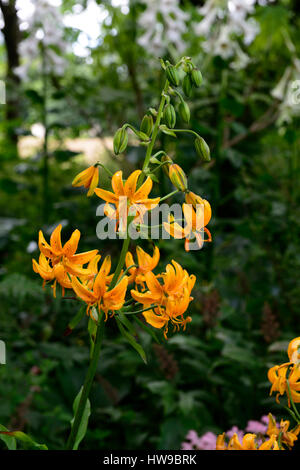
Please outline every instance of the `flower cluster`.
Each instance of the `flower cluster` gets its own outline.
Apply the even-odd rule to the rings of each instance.
[[[137,39],[139,44],[154,56],[163,55],[169,48],[171,46],[176,48],[177,52],[182,53],[185,49],[186,46],[182,36],[186,32],[187,28],[186,23],[190,16],[179,7],[179,0],[143,0],[146,6],[146,8],[139,18],[138,23],[143,32],[141,36]]]
[[[232,0],[221,2],[218,0],[207,0],[203,7],[197,9],[203,18],[195,27],[196,34],[205,38],[205,40],[202,44],[205,52],[221,57],[225,60],[230,60],[232,68],[240,69],[246,67],[250,59],[248,55],[243,51],[233,36],[241,37],[245,46],[249,45],[254,39],[259,31],[259,25],[253,17],[249,16],[254,12],[256,0]],[[267,2],[258,2],[261,4],[266,4]]]
[[[217,441],[217,435],[212,432],[207,432],[200,437],[195,430],[190,430],[181,446],[182,450],[215,450]],[[241,430],[236,426],[234,426],[225,433],[225,436],[229,441],[235,434],[240,442],[246,433],[253,433],[257,435],[260,440],[266,439],[267,435],[268,425],[271,415],[268,416],[262,416],[260,421],[253,420],[249,420],[245,429],[246,430]],[[273,416],[271,420],[274,420]]]
[[[298,435],[300,431],[300,424],[291,430],[289,430],[290,422],[287,420],[282,420],[278,424],[270,412],[268,417],[263,417],[263,419],[267,418],[268,422],[267,428],[263,423],[260,427],[256,424],[262,424],[250,421],[249,420],[247,428],[250,431],[256,430],[256,433],[248,432],[242,436],[235,432],[226,443],[225,433],[218,436],[216,443],[216,450],[284,450],[284,445],[289,449],[293,447],[294,443],[298,438]]]
[[[170,98],[177,95],[180,101],[178,112],[187,122],[189,118],[189,107],[178,90],[174,91],[180,84],[179,68],[183,69],[185,75],[183,89],[187,94],[189,89],[200,86],[202,79],[201,72],[195,67],[190,58],[184,58],[175,66],[169,63],[162,63],[166,76],[166,81],[158,111],[153,110],[145,115],[139,130],[126,123],[114,135],[114,150],[116,154],[125,152],[128,142],[128,129],[132,131],[147,148],[143,169],[134,170],[125,180],[121,170],[112,174],[100,161],[80,172],[71,183],[76,187],[82,186],[88,190],[87,196],[95,195],[104,202],[104,214],[112,224],[117,235],[123,239],[123,246],[115,269],[110,256],[106,256],[99,268],[98,265],[102,255],[96,250],[76,254],[80,236],[79,230],[75,230],[68,241],[63,245],[61,239],[62,226],[58,225],[53,231],[48,244],[41,230],[39,234],[40,261],[33,260],[33,270],[43,278],[44,283],[50,282],[55,296],[57,284],[61,286],[63,297],[66,288],[73,292],[73,299],[84,303],[87,315],[98,324],[100,316],[106,319],[115,317],[121,332],[139,352],[140,348],[131,334],[132,329],[126,315],[136,315],[141,313],[148,324],[157,329],[161,329],[166,339],[171,324],[175,332],[181,327],[185,330],[187,324],[191,322],[191,316],[186,313],[193,298],[191,294],[196,280],[195,276],[189,273],[174,259],[164,269],[155,274],[160,258],[160,250],[155,244],[152,256],[137,245],[135,250],[131,249],[131,224],[139,229],[149,227],[144,225],[144,216],[157,207],[160,201],[181,192],[185,195],[185,202],[182,206],[185,226],[181,227],[176,219],[171,219],[163,225],[166,231],[174,237],[186,239],[185,246],[188,252],[193,239],[200,248],[204,241],[211,241],[211,235],[206,226],[211,218],[211,208],[209,202],[191,191],[184,171],[162,150],[152,156],[152,151],[158,131],[174,136],[178,132],[191,132],[195,137],[195,149],[202,161],[209,161],[210,155],[208,146],[202,137],[193,131],[174,129],[176,121],[176,112]],[[160,168],[165,170],[176,190],[165,196],[150,197],[154,182],[159,181],[154,174]],[[112,191],[100,187],[100,166],[110,175]]]
[[[267,428],[259,423],[251,421],[248,422],[247,431],[245,435],[235,432],[228,441],[225,437],[225,433],[218,436],[216,443],[216,450],[280,450],[291,449],[298,438],[300,431],[300,415],[295,404],[300,402],[300,337],[296,337],[289,343],[287,351],[289,362],[280,365],[276,365],[269,369],[268,374],[268,378],[272,385],[270,394],[277,391],[276,400],[279,404],[278,396],[286,394],[288,401],[288,410],[297,424],[290,430],[290,420],[282,420],[278,424],[270,412],[268,416],[268,424]],[[291,405],[293,410],[290,410]]]
[[[290,342],[288,348],[288,352],[289,362],[280,365],[276,365],[269,369],[268,374],[268,378],[272,385],[270,392],[270,396],[273,392],[277,392],[276,396],[276,400],[279,404],[279,396],[286,394],[288,399],[288,406],[291,407],[291,400],[295,403],[300,403],[300,349],[299,351],[300,343],[300,337],[296,337]]]

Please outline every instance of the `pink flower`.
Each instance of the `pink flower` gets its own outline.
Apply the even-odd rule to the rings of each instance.
[[[265,434],[267,430],[267,426],[261,422],[253,420],[249,420],[247,424],[246,431],[249,432],[256,434]]]
[[[238,437],[239,440],[243,440],[242,439],[244,435],[244,433],[241,429],[240,431],[237,426],[233,426],[230,430],[226,432],[226,435],[230,438],[236,433]]]

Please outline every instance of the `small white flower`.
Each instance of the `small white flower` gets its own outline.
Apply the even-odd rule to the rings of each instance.
[[[147,7],[145,11],[140,15],[138,23],[143,33],[138,39],[138,43],[153,55],[162,54],[171,46],[175,46],[178,52],[183,52],[186,47],[184,40],[182,39],[182,35],[186,32],[187,28],[186,23],[189,19],[189,15],[179,8],[179,0],[143,0]]]

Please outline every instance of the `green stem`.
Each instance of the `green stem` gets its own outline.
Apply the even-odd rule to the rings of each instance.
[[[168,194],[161,198],[160,197],[160,202],[161,202],[166,199],[178,193],[179,192],[181,191],[177,189],[172,192]]]
[[[145,309],[141,309],[136,311],[125,312],[121,312],[125,315],[130,315],[137,314],[147,311],[151,310],[157,307],[157,305],[153,305]]]
[[[127,227],[126,238],[124,238],[123,244],[122,248],[117,267],[116,268],[113,278],[110,284],[109,289],[110,291],[116,285],[122,269],[124,265],[125,261],[126,254],[127,254],[130,242],[130,237],[128,232],[129,226],[131,222],[134,219],[130,215],[127,219]]]
[[[100,351],[104,334],[104,314],[99,312],[99,319],[96,336],[95,340],[93,353],[87,373],[85,379],[78,407],[74,417],[74,421],[71,430],[69,438],[67,444],[67,450],[72,450],[75,444],[77,435],[81,422],[86,405],[97,368],[98,363],[100,354]]]
[[[194,131],[191,129],[170,129],[174,132],[177,133],[182,132],[186,133],[190,133],[196,136],[197,137],[199,137],[199,134],[198,134]]]
[[[165,94],[167,93],[169,86],[169,82],[170,81],[166,80],[165,85],[162,92],[161,97],[160,105],[159,106],[157,115],[152,135],[151,140],[147,148],[147,150],[143,166],[142,170],[143,169],[144,170],[148,167],[151,156],[153,149],[157,136],[159,129],[160,122],[162,117],[164,105],[165,105],[166,98]]]

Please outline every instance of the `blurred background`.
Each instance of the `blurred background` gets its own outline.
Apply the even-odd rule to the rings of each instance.
[[[203,74],[203,85],[187,100],[191,109],[191,127],[210,144],[212,159],[208,165],[199,163],[190,135],[181,134],[177,140],[162,134],[159,142],[188,174],[191,189],[211,202],[213,217],[209,225],[214,240],[201,250],[185,253],[181,240],[165,240],[159,243],[162,267],[174,258],[198,278],[189,312],[194,320],[185,333],[170,334],[170,338],[157,344],[141,328],[139,338],[149,357],[147,366],[120,336],[114,321],[110,322],[91,398],[93,411],[88,432],[81,449],[180,449],[188,432],[193,429],[200,436],[209,431],[217,433],[235,426],[243,430],[249,420],[258,420],[270,411],[279,419],[283,411],[269,395],[268,367],[285,361],[288,342],[299,334],[300,293],[299,276],[300,259],[299,166],[300,68],[299,54],[300,6],[296,0],[194,0],[0,0],[0,264],[0,339],[7,343],[7,366],[0,365],[0,423],[10,429],[22,430],[54,449],[62,449],[68,433],[73,401],[82,383],[88,359],[89,341],[85,320],[69,337],[62,336],[75,311],[74,301],[60,298],[53,299],[50,287],[42,288],[42,281],[32,270],[31,258],[38,258],[38,230],[42,228],[47,239],[56,224],[62,223],[65,241],[76,227],[81,231],[80,251],[98,248],[103,256],[109,252],[116,260],[121,246],[117,241],[99,241],[96,236],[98,197],[86,198],[85,192],[71,186],[74,175],[98,159],[114,171],[122,167],[125,175],[142,164],[145,150],[132,140],[126,154],[116,157],[112,149],[112,135],[124,122],[138,126],[148,108],[157,106],[164,77],[159,62],[159,56],[174,62],[184,55],[190,55]],[[162,171],[160,195],[173,189]],[[108,187],[107,175],[101,172],[101,187]],[[143,241],[144,250],[152,252],[152,242]]]

